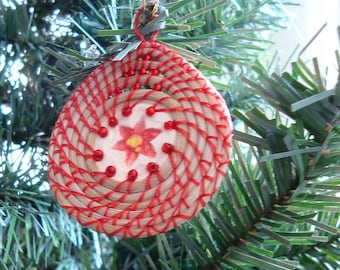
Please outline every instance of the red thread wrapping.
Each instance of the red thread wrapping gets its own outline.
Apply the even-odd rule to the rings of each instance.
[[[229,154],[231,135],[230,117],[224,102],[218,93],[194,66],[165,46],[152,41],[143,41],[136,51],[130,52],[122,61],[107,61],[96,69],[88,76],[72,94],[60,114],[52,134],[49,149],[49,177],[52,191],[56,199],[69,215],[74,218],[82,225],[107,234],[125,237],[143,237],[165,232],[178,226],[195,215],[211,198],[218,188],[224,176],[230,158]],[[157,137],[163,143],[155,150],[149,145],[156,141],[156,134],[150,135],[148,144],[143,144],[143,136],[126,136],[126,153],[133,156],[130,168],[123,172],[119,164],[123,162],[115,156],[110,156],[110,149],[97,149],[95,143],[99,140],[110,140],[111,136],[117,136],[120,123],[132,116],[126,111],[122,115],[121,108],[129,108],[132,112],[146,103],[143,117],[150,130],[159,113],[165,113],[172,117],[157,127],[162,131]],[[134,161],[142,162],[145,157],[145,163],[140,171],[134,167]],[[175,134],[175,142],[167,142],[169,131]],[[158,159],[152,160],[156,150],[164,161],[160,164]],[[103,159],[113,163],[107,164],[99,170],[103,153]],[[146,157],[141,154],[141,147],[148,147],[143,151],[150,154]]]

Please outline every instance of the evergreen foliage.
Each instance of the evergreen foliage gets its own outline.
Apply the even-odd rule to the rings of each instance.
[[[327,78],[315,58],[310,65],[298,58],[291,66],[291,72],[275,73],[258,58],[270,44],[268,33],[284,26],[283,7],[291,3],[280,0],[247,0],[221,1],[205,0],[169,1],[165,2],[170,14],[158,40],[182,54],[201,70],[227,99],[235,124],[232,160],[222,186],[211,202],[193,219],[166,234],[142,239],[123,239],[102,235],[82,227],[67,216],[55,202],[48,186],[46,156],[50,133],[58,114],[66,99],[83,78],[112,53],[129,37],[135,9],[141,5],[141,1],[117,1],[117,9],[113,0],[31,1],[0,1],[0,157],[0,269],[195,269],[338,269],[340,262],[339,226],[340,204],[339,200],[340,168],[340,72],[337,85],[332,89],[326,89]],[[338,52],[334,54],[340,71],[340,56]]]

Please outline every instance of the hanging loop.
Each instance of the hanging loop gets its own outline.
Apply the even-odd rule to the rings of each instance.
[[[138,38],[142,41],[150,40],[155,41],[158,35],[160,29],[165,28],[165,19],[168,15],[168,10],[164,7],[159,5],[159,1],[151,1],[142,5],[136,12],[133,29]]]

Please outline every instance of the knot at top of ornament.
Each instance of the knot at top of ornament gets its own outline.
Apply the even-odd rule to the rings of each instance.
[[[142,41],[148,40],[155,41],[160,29],[165,28],[165,19],[168,15],[168,10],[164,7],[160,5],[158,1],[150,1],[147,3],[142,5],[136,12],[134,23],[134,31],[138,38]]]

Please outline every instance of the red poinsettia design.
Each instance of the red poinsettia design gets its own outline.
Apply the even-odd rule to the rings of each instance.
[[[125,161],[127,165],[131,165],[138,157],[140,153],[148,157],[155,157],[156,153],[153,146],[150,142],[154,139],[161,133],[160,129],[151,128],[145,129],[145,124],[144,119],[142,119],[135,124],[134,129],[126,126],[119,126],[119,132],[122,138],[122,139],[117,142],[113,147],[113,149],[127,152],[126,153],[126,159]]]

